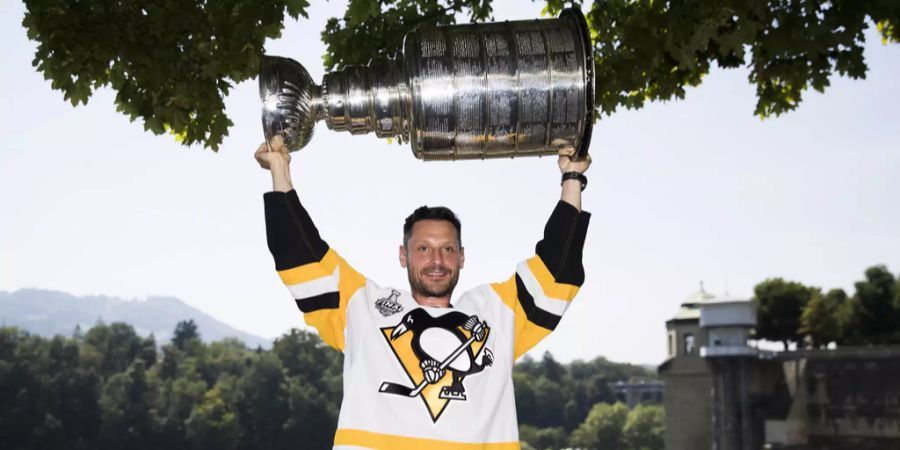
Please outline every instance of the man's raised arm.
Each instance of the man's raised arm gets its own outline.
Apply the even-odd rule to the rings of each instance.
[[[272,176],[273,191],[264,193],[267,240],[278,274],[291,293],[307,324],[316,328],[324,342],[339,350],[343,350],[347,303],[355,292],[365,284],[365,278],[348,265],[320,236],[308,213],[302,205],[291,181],[289,165],[292,158],[278,140],[269,147],[263,143],[256,152],[255,157],[261,167],[270,171]]]
[[[590,157],[582,161],[574,161],[566,154],[560,154],[559,165],[562,176],[561,197],[547,221],[542,239],[537,243],[534,256],[518,265],[515,273],[509,280],[491,285],[495,292],[514,313],[514,359],[518,358],[554,330],[584,281],[582,254],[590,213],[581,211],[581,193],[586,184],[586,179],[583,174],[590,165]]]

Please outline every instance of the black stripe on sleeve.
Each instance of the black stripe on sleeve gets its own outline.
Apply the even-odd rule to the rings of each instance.
[[[296,299],[296,303],[301,312],[308,313],[324,309],[338,309],[340,302],[339,293],[335,291],[301,299]]]
[[[309,215],[300,202],[296,192],[292,190],[286,193],[280,192],[269,192],[264,194],[266,229],[268,247],[274,259],[277,270],[283,270],[314,262],[320,261],[328,251],[328,245],[321,238],[318,231]]]
[[[520,276],[516,273],[516,284],[518,301],[522,307],[528,320],[537,325],[550,330],[554,330],[560,321],[561,317],[543,310],[535,305],[533,297],[527,290]]]
[[[563,201],[559,201],[545,226],[543,239],[536,246],[536,252],[553,276],[556,282],[581,286],[584,280],[584,272],[582,262],[583,247],[590,218],[590,212],[580,211],[572,205]]]

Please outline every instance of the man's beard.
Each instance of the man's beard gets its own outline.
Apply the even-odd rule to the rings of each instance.
[[[443,297],[451,295],[457,284],[459,276],[459,271],[452,272],[451,276],[447,280],[446,285],[433,287],[435,288],[430,287],[423,281],[426,276],[424,273],[430,269],[423,269],[417,277],[411,267],[407,267],[409,281],[412,292],[427,297]]]

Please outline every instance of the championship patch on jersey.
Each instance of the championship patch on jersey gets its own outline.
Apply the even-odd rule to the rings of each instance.
[[[412,398],[422,397],[433,421],[436,422],[451,401],[466,401],[467,397],[463,382],[466,377],[477,374],[491,366],[494,358],[492,352],[484,346],[490,331],[488,325],[477,317],[454,311],[433,318],[425,309],[416,308],[404,315],[396,326],[382,328],[382,334],[409,378],[408,382],[396,380],[384,380],[378,392]]]
[[[376,308],[382,316],[387,317],[402,311],[403,309],[402,305],[396,300],[400,297],[400,292],[392,289],[389,297],[380,298],[376,300],[375,304]]]

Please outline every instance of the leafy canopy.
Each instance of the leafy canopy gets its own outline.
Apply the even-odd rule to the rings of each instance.
[[[759,338],[783,342],[786,351],[790,342],[801,343],[800,331],[802,311],[818,288],[808,287],[798,282],[788,281],[781,278],[766,279],[754,287],[754,300],[757,306],[758,324],[756,332]]]
[[[606,0],[593,2],[586,14],[594,47],[596,83],[595,118],[612,114],[620,108],[638,109],[647,102],[684,98],[686,87],[699,85],[714,63],[723,68],[746,67],[758,98],[754,113],[763,118],[794,110],[810,88],[823,93],[833,74],[864,79],[867,69],[863,56],[864,30],[874,22],[884,42],[900,42],[900,3],[895,0],[775,0],[751,2],[743,0]],[[154,133],[170,132],[185,145],[199,143],[216,151],[232,123],[225,114],[223,98],[235,83],[256,76],[265,39],[279,37],[287,13],[291,18],[307,17],[308,0],[228,0],[201,2],[186,0],[155,0],[129,1],[25,0],[27,11],[23,23],[30,39],[39,42],[33,65],[74,105],[86,103],[96,89],[107,86],[117,91],[116,108]],[[321,36],[328,49],[322,60],[329,71],[352,64],[365,64],[372,58],[392,55],[400,49],[404,34],[418,26],[450,25],[460,18],[476,21],[493,20],[492,0],[350,0],[343,17],[329,19]],[[571,3],[580,8],[581,1],[546,0],[544,14],[554,16]]]
[[[39,42],[33,64],[72,105],[86,104],[93,92],[107,85],[117,92],[116,108],[132,120],[141,119],[145,129],[156,134],[170,132],[185,145],[200,143],[216,151],[232,123],[225,113],[223,99],[235,83],[256,76],[265,39],[279,37],[287,13],[290,17],[306,16],[307,0],[276,0],[272,1],[234,0],[199,2],[191,0],[152,0],[130,1],[106,0],[25,0],[27,11],[23,20],[29,39]]]

